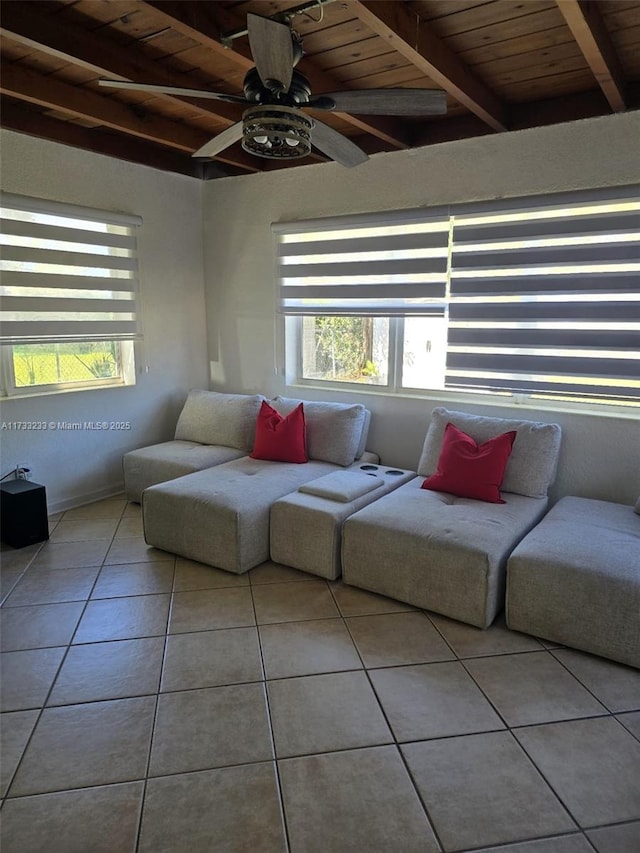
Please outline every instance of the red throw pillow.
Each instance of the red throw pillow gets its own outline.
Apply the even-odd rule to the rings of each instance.
[[[449,422],[446,427],[436,473],[426,479],[420,488],[453,494],[457,496],[495,503],[504,503],[500,496],[499,490],[503,480],[506,467],[517,432],[513,431],[506,432],[478,445],[474,439]]]
[[[267,403],[263,400],[257,420],[254,448],[250,456],[255,459],[299,463],[307,463],[305,420],[302,402],[284,418]]]

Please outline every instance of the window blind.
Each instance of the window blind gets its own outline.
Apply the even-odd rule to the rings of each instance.
[[[0,197],[1,271],[0,295],[2,299],[0,343],[10,345],[108,340],[135,340],[141,338],[136,229],[143,221],[137,216],[97,211],[3,193]]]
[[[423,211],[399,211],[392,214],[274,225],[277,237],[280,311],[289,315],[338,315],[350,316],[444,315],[448,259],[449,223],[446,211],[431,211],[427,217]]]
[[[454,211],[446,387],[453,388],[589,398],[627,400],[640,398],[640,198],[635,190],[576,194],[504,209],[498,203],[475,212]]]

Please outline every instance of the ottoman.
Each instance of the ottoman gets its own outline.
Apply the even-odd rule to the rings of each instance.
[[[391,468],[381,465],[356,463],[350,470],[337,471],[300,486],[298,490],[276,501],[271,508],[270,535],[271,560],[332,580],[339,577],[342,571],[340,557],[342,524],[350,515],[415,477],[415,472]]]
[[[511,629],[524,632],[636,667],[640,667],[640,516],[635,514],[632,507],[604,501],[575,497],[563,497],[543,519],[516,547],[508,560],[506,612],[507,624]]]

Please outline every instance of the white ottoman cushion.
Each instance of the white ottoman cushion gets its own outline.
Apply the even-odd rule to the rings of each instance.
[[[348,470],[333,472],[299,487],[299,491],[336,501],[346,503],[383,486],[383,481],[379,478],[358,472]]]

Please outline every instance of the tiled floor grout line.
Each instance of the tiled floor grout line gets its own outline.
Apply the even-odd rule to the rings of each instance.
[[[487,693],[485,691],[481,685],[474,677],[472,672],[468,668],[465,663],[465,659],[458,659],[465,672],[471,679],[473,683],[485,699],[490,705],[493,710],[503,722],[506,729],[511,730],[512,726],[511,726]],[[540,652],[534,652],[534,654],[540,654],[543,650]]]
[[[159,707],[168,643],[170,635],[169,631],[173,606],[173,595],[171,594],[166,618],[163,649],[156,693],[149,738],[149,746],[145,773],[140,801],[136,832],[135,851],[139,851],[147,789],[150,771]],[[171,588],[175,584],[177,560],[174,556],[173,574]]]
[[[50,698],[63,666],[66,660],[72,645],[76,633],[88,606],[93,591],[100,575],[104,561],[103,561],[96,575],[88,595],[84,602],[84,606],[76,623],[76,625],[67,644],[55,674],[40,708],[28,709],[26,710],[38,710],[38,715],[25,744],[18,762],[15,767],[9,783],[6,788],[2,802],[8,799],[14,799],[13,797],[9,797],[15,779],[20,769],[20,767],[35,733],[44,713],[47,708],[47,704]],[[34,555],[33,559],[29,563],[18,579],[21,579],[25,573],[31,566],[35,559],[49,541],[48,538],[38,550]],[[124,506],[113,535],[111,538],[111,543],[113,543],[118,527],[126,509],[126,505]],[[56,523],[56,528],[64,518],[64,512]],[[62,646],[50,646],[47,648],[62,648]],[[108,547],[106,553],[110,553]],[[92,565],[86,568],[93,568]],[[4,601],[7,599],[3,599],[3,607],[4,605]],[[87,540],[91,542],[96,540]],[[60,604],[65,602],[56,602]],[[20,649],[20,651],[29,651]],[[60,706],[51,706],[55,708]],[[31,605],[23,605],[27,607]]]
[[[626,711],[624,712],[613,712],[612,715],[623,727],[628,733],[638,741],[640,742],[640,734],[636,734],[627,728],[621,721],[616,718],[619,716],[624,716],[627,714],[639,713],[636,711]]]
[[[534,838],[529,838],[502,843],[498,845],[485,846],[481,847],[464,848],[460,850],[456,850],[455,853],[487,853],[488,850],[492,853],[500,853],[501,850],[509,851],[513,845],[526,845],[550,839],[582,836],[589,845],[589,849],[599,853],[582,830],[568,830],[570,831],[555,833],[552,835],[539,836]],[[536,848],[532,848],[533,853],[535,853]]]
[[[363,666],[363,670],[381,712],[391,735],[397,753],[400,760],[403,765],[425,815],[428,824],[441,850],[446,850],[425,802],[419,790],[412,773],[411,773],[402,750],[390,721],[376,690],[366,665],[355,638],[350,629],[347,619],[343,615],[343,620],[344,624]],[[334,591],[330,588],[332,595]],[[339,606],[337,600],[335,604]]]
[[[579,831],[584,835],[584,832],[578,821],[574,816],[541,770],[533,759],[526,751],[520,742],[513,733],[512,728],[525,728],[528,726],[515,727],[511,727],[465,665],[465,659],[459,657],[453,648],[447,641],[442,632],[438,631],[443,640],[445,641],[455,656],[455,661],[461,664],[464,670],[479,690],[503,723],[505,728],[491,731],[505,731],[509,733],[512,739],[524,753],[529,761],[548,786],[559,803],[575,824]],[[435,824],[430,815],[429,811],[411,772],[401,746],[413,741],[398,741],[374,685],[369,676],[369,670],[364,663],[359,650],[355,639],[351,633],[347,620],[345,619],[345,624],[358,653],[362,660],[365,672],[393,738],[396,747],[407,772],[411,780],[433,831],[442,850],[445,850],[445,846],[437,832]],[[441,736],[437,738],[419,739],[413,742],[418,743],[430,740],[441,740],[446,739]],[[437,626],[429,617],[428,613],[424,611],[420,611],[426,616],[430,624],[438,630]],[[604,715],[592,715],[593,718],[600,718],[603,716],[612,716],[608,709]],[[466,736],[472,737],[477,734],[484,734],[489,732],[479,732],[467,733]],[[523,840],[524,841],[540,840],[547,836],[540,836],[535,839],[531,837]],[[551,651],[547,649],[541,648],[539,652],[545,652],[551,656]],[[466,735],[451,735],[450,737],[464,737]],[[549,721],[549,724],[565,721]],[[483,848],[474,848],[480,853]],[[425,664],[417,664],[420,665],[430,665],[426,661]],[[588,843],[592,846],[590,840],[587,838]],[[404,666],[413,666],[413,664],[408,664]],[[566,722],[572,721],[575,717]],[[454,661],[445,662],[444,663],[449,663]],[[577,719],[585,719],[581,717]]]
[[[444,740],[456,737],[472,737],[476,735],[501,732],[509,732],[516,743],[521,746],[513,734],[509,725],[473,678],[464,665],[464,660],[460,658],[452,647],[447,643],[455,657],[455,661],[444,661],[426,662],[419,664],[402,664],[383,667],[372,667],[372,669],[382,669],[401,668],[407,666],[427,666],[431,663],[452,663],[457,662],[462,664],[464,669],[479,689],[504,724],[504,728],[485,730],[481,732],[472,732],[456,735],[440,736],[432,738],[423,738],[412,741],[399,741],[397,738],[373,683],[369,675],[369,669],[365,664],[356,641],[349,628],[347,618],[343,617],[346,627],[363,664],[364,670],[382,713],[393,738],[393,742],[408,775],[412,783],[435,837],[442,850],[446,849],[437,831],[435,823],[432,818],[408,764],[401,746],[413,743],[427,742],[433,740]],[[580,826],[552,787],[553,794],[581,832]],[[544,839],[552,836],[547,835],[521,839],[525,842]],[[535,763],[527,753],[527,757],[541,777],[548,782]],[[425,611],[418,611],[423,613],[430,623],[437,628]],[[473,848],[478,853],[482,853],[482,849],[488,849],[485,844],[484,848]],[[446,638],[439,632],[442,637],[446,643]],[[539,651],[548,651],[544,648]],[[387,614],[374,614],[378,616]],[[517,841],[508,843],[521,843]],[[469,853],[474,853],[470,849]]]
[[[522,654],[532,654],[535,650],[495,651],[489,654],[459,655],[435,622],[431,620],[429,612],[421,610],[402,611],[392,610],[380,612],[345,615],[332,585],[322,578],[313,578],[314,581],[323,581],[337,609],[336,615],[301,619],[288,618],[274,622],[267,622],[259,624],[253,590],[257,588],[285,584],[300,583],[286,578],[266,583],[255,583],[249,572],[248,583],[215,587],[202,587],[202,590],[217,591],[228,589],[249,588],[251,596],[254,623],[253,627],[256,631],[262,676],[260,680],[244,680],[222,685],[216,684],[211,687],[262,683],[264,692],[273,759],[258,762],[246,761],[223,766],[234,767],[268,763],[274,767],[282,823],[288,847],[290,851],[289,827],[285,811],[283,791],[279,768],[279,759],[277,755],[268,687],[269,682],[299,678],[313,678],[314,676],[364,672],[377,704],[391,735],[392,743],[334,749],[328,749],[290,756],[296,758],[344,752],[351,752],[394,745],[418,797],[433,833],[443,850],[443,845],[403,753],[402,745],[447,739],[447,737],[471,737],[491,732],[509,731],[511,741],[515,741],[528,762],[550,790],[559,805],[575,825],[575,829],[538,836],[529,836],[518,841],[481,847],[465,848],[459,853],[480,853],[489,849],[499,850],[512,844],[528,843],[556,837],[579,835],[584,838],[590,849],[596,850],[595,843],[588,838],[586,832],[600,828],[607,829],[616,826],[634,825],[638,822],[637,818],[585,827],[581,826],[552,784],[516,735],[519,730],[609,718],[613,719],[626,734],[630,734],[635,741],[640,741],[640,737],[624,726],[617,716],[636,713],[640,710],[612,711],[554,652],[557,648],[548,648],[542,644],[535,654],[545,651],[554,660],[602,707],[603,712],[548,720],[542,723],[534,722],[513,726],[508,723],[468,667],[466,661]],[[131,563],[151,564],[170,560],[159,561],[129,560],[119,563],[106,563],[109,551],[116,540],[118,528],[123,520],[128,504],[124,505],[106,552],[86,598],[72,600],[84,603],[68,642],[62,646],[65,650],[41,706],[33,709],[16,709],[16,711],[33,710],[38,713],[14,770],[3,800],[18,800],[33,796],[41,796],[56,792],[41,792],[13,797],[8,796],[45,710],[77,704],[90,704],[117,699],[132,699],[144,696],[155,696],[154,711],[150,729],[146,771],[143,779],[126,780],[127,783],[141,781],[143,786],[140,798],[135,838],[137,851],[140,844],[147,786],[150,779],[149,775],[160,700],[163,693],[161,689],[169,644],[171,619],[174,603],[174,597],[177,592],[197,592],[200,588],[193,590],[174,590],[178,571],[178,559],[173,555],[173,569],[171,589],[168,593],[154,591],[96,598],[92,597],[104,569]],[[163,637],[160,671],[156,692],[140,694],[133,697],[115,697],[111,699],[97,699],[82,703],[72,702],[61,705],[47,706],[64,666],[90,601],[116,601],[122,598],[135,598],[169,594],[169,599],[164,634],[143,634],[138,638],[119,638],[78,643],[77,647],[103,644],[150,637]],[[504,725],[504,728],[470,732],[460,735],[419,738],[414,741],[398,741],[371,677],[371,673],[381,669],[398,669],[415,666],[426,666],[446,663],[461,663],[463,670]],[[330,672],[306,673],[275,678],[268,678],[261,628],[285,624],[299,624],[340,619],[349,637],[361,664],[361,668],[338,669]],[[452,661],[424,661],[413,663],[396,663],[380,666],[367,666],[350,627],[350,620],[385,615],[400,615],[409,612],[422,613],[454,656]],[[46,543],[42,544],[16,579],[3,601],[3,608],[7,598],[29,570]],[[173,636],[238,630],[246,626],[234,626],[223,628],[209,628],[178,633]],[[70,791],[124,784],[123,782],[106,782],[65,789]],[[214,767],[182,772],[162,774],[159,779],[221,768]],[[197,687],[166,691],[167,694],[189,692],[202,689]],[[15,609],[32,606],[45,607],[49,604],[61,604],[66,602],[50,602],[37,605],[16,605]],[[33,650],[44,648],[56,648],[60,646],[35,646]],[[139,538],[139,536],[121,537],[119,541]],[[82,541],[94,542],[99,540],[90,538]],[[17,649],[14,651],[29,651],[33,649]],[[63,512],[57,524],[64,520]]]
[[[569,807],[564,801],[555,787],[547,777],[543,771],[538,765],[534,759],[529,753],[524,746],[511,729],[509,731],[513,740],[526,757],[531,763],[537,772],[547,785],[559,803],[576,826],[579,831],[583,829],[577,817],[574,816]]]
[[[88,606],[90,599],[91,593],[94,589],[101,571],[101,566],[97,573],[74,629],[68,642],[66,645],[66,649],[58,666],[47,693],[43,701],[34,725],[22,751],[21,756],[14,770],[4,796],[3,801],[9,798],[14,781],[18,773],[25,755],[43,715],[52,692],[72,646],[76,633]],[[123,508],[118,524],[122,518],[126,507],[126,504]],[[59,524],[64,517],[64,513],[58,522]],[[25,571],[32,565],[33,559]],[[40,548],[34,557],[41,552]],[[115,530],[113,536],[111,542],[115,536]],[[58,648],[55,646],[49,648]]]
[[[263,679],[263,688],[273,759],[273,767],[278,795],[278,801],[286,850],[292,852],[288,821],[286,812],[278,757],[273,726],[269,694],[267,687],[267,672],[262,643],[262,639],[257,619],[257,614],[253,592],[253,586],[251,576],[249,572],[249,587],[255,622],[255,627]]]
[[[596,696],[590,688],[581,680],[579,676],[572,672],[561,659],[552,653],[558,649],[555,650],[549,650],[549,652],[552,656],[563,668],[581,684],[584,689],[588,691],[591,696],[600,704],[605,708],[607,713],[614,714],[615,712],[607,706],[603,700]]]
[[[19,573],[15,579],[9,591],[0,593],[0,606],[4,606],[4,603],[30,567],[48,540],[45,540],[34,554],[27,564]],[[0,559],[2,554],[4,552],[0,552]]]
[[[466,666],[464,660],[459,660],[464,669],[503,722],[512,739],[524,753],[528,760],[549,787],[560,804],[581,831],[582,829],[580,823],[562,799],[542,770],[533,758],[526,750],[514,732],[519,729],[524,729],[533,726],[537,728],[546,725],[554,725],[558,723],[586,719],[597,719],[613,715],[603,706],[604,710],[603,714],[574,717],[568,719],[552,720],[540,723],[513,726],[509,724]],[[544,652],[555,660],[556,659],[547,648],[540,651]],[[541,654],[537,650],[534,654]],[[580,683],[576,677],[576,682]],[[569,674],[573,675],[568,669]]]

